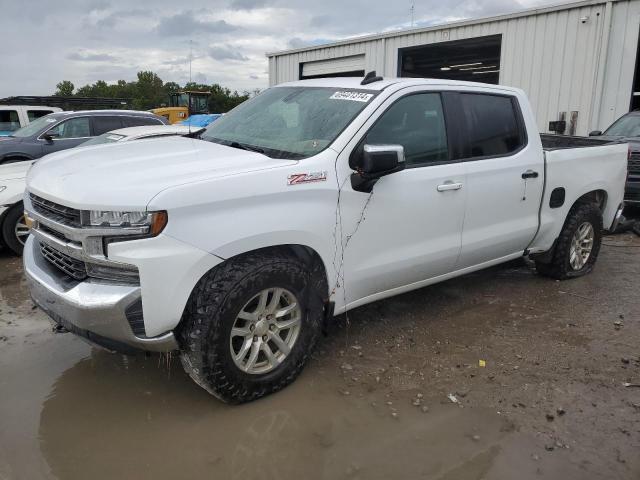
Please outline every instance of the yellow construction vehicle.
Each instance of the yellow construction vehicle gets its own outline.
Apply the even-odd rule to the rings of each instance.
[[[182,121],[195,114],[208,114],[208,99],[211,92],[195,91],[183,91],[170,94],[169,99],[169,105],[156,108],[150,111],[164,117],[172,124]]]

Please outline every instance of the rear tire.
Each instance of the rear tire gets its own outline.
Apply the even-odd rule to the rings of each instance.
[[[602,214],[598,206],[591,203],[580,203],[573,206],[568,215],[557,241],[551,262],[547,263],[535,262],[537,271],[543,275],[560,280],[575,278],[588,274],[593,270],[601,247],[603,223]]]
[[[28,229],[24,221],[24,210],[22,202],[19,203],[10,208],[6,213],[2,225],[2,243],[17,255],[22,255],[24,244],[28,235]]]
[[[323,310],[322,291],[314,273],[301,261],[287,252],[258,252],[231,259],[216,267],[206,274],[194,288],[177,332],[183,367],[195,382],[218,398],[229,403],[244,403],[277,391],[292,383],[300,372],[316,344],[322,324]],[[268,321],[268,315],[254,312],[275,312],[279,314],[294,303],[298,306],[276,320],[274,313]],[[294,313],[298,321],[295,333],[293,327],[280,329],[285,323],[294,321]],[[267,306],[260,311],[260,302],[264,291],[269,292],[264,302]],[[254,348],[258,352],[251,363]],[[266,347],[272,355],[267,356]],[[280,296],[276,301],[276,290]],[[241,357],[241,350],[247,353]]]

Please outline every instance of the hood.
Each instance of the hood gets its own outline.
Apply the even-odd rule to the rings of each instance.
[[[21,143],[23,139],[18,137],[2,136],[0,136],[0,151],[1,151],[8,147],[20,144]]]
[[[34,161],[22,161],[8,164],[4,165],[0,165],[0,181],[5,180],[21,179],[26,177],[27,173]]]
[[[178,185],[295,164],[292,160],[273,159],[261,154],[229,147],[205,141],[180,137],[171,137],[150,142],[125,142],[69,149],[45,157],[38,161],[30,171],[27,180],[27,190],[55,202],[78,209],[144,209],[150,200],[161,191]]]

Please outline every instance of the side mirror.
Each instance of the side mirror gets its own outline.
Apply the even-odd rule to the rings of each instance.
[[[371,192],[378,179],[384,176],[403,170],[406,166],[405,162],[404,149],[402,145],[374,145],[364,144],[362,152],[355,164],[356,171],[351,177],[352,188],[357,191],[366,192]]]
[[[589,133],[589,136],[600,136],[602,135],[602,131],[598,130],[594,130]]]
[[[56,133],[46,133],[42,135],[42,139],[46,141],[48,144],[52,144],[53,143],[53,139],[58,137],[59,135]]]

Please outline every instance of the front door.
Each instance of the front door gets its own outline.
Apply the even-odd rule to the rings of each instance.
[[[381,108],[386,110],[382,115],[369,121],[360,131],[365,133],[356,136],[338,158],[338,165],[348,165],[349,156],[364,145],[400,145],[404,147],[407,169],[381,178],[375,185],[371,194],[353,191],[348,179],[352,171],[343,168],[343,185],[339,205],[339,223],[342,227],[343,257],[337,258],[336,265],[343,273],[338,283],[344,285],[344,300],[353,307],[364,302],[373,295],[385,296],[400,288],[453,271],[461,248],[461,236],[465,207],[465,164],[453,160],[446,130],[442,99],[440,93],[419,91],[414,88],[401,91],[389,98]]]
[[[48,135],[52,138],[51,142],[43,141],[43,155],[66,149],[72,148],[79,145],[87,140],[91,137],[90,117],[75,117],[59,123],[40,136]]]

